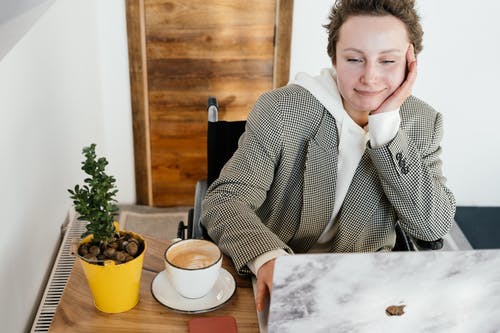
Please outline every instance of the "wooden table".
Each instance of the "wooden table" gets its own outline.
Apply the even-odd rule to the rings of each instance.
[[[169,242],[145,236],[147,247],[141,281],[140,294],[140,301],[132,310],[118,314],[109,314],[101,312],[94,307],[93,300],[80,263],[76,261],[50,327],[50,332],[142,332],[188,332],[188,320],[197,317],[224,316],[230,315],[236,319],[239,333],[252,332],[259,332],[258,323],[252,287],[251,279],[238,276],[232,263],[228,258],[224,257],[223,266],[236,278],[237,290],[231,299],[221,308],[212,312],[192,315],[173,312],[155,300],[151,292],[151,284],[155,276],[164,269],[164,263],[162,259],[163,253]]]

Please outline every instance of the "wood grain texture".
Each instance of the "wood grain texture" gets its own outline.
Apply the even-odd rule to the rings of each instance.
[[[206,178],[206,104],[208,96],[217,96],[220,106],[219,120],[236,120],[245,119],[252,105],[261,93],[272,88],[274,45],[275,1],[263,0],[236,1],[228,0],[194,0],[190,1],[176,0],[145,0],[146,26],[146,39],[148,62],[148,89],[150,126],[151,163],[153,204],[157,206],[192,205],[194,200],[194,188],[197,180]]]
[[[126,0],[126,7],[129,59],[129,68],[131,91],[131,99],[133,123],[134,160],[135,166],[136,194],[138,204],[148,205],[152,205],[151,163],[149,117],[149,105],[148,98],[146,58],[145,37],[144,6],[143,0]]]
[[[93,301],[80,263],[76,262],[58,307],[53,321],[49,331],[54,332],[170,332],[187,332],[188,321],[194,317],[217,316],[224,316],[229,315],[235,317],[238,327],[238,332],[242,333],[249,332],[258,332],[258,322],[256,313],[251,280],[237,276],[235,272],[234,267],[228,258],[224,258],[223,265],[236,279],[237,287],[236,293],[224,307],[209,313],[192,315],[176,313],[168,309],[155,300],[151,293],[151,284],[156,274],[164,269],[162,257],[164,250],[168,246],[168,242],[144,236],[148,246],[145,258],[140,290],[140,301],[133,309],[127,312],[116,314],[108,314],[101,312],[94,307]]]
[[[139,26],[138,22],[130,24],[129,37],[133,99],[137,189],[138,202],[156,206],[193,205],[195,184],[197,180],[206,178],[206,131],[207,123],[206,104],[208,96],[216,96],[219,102],[219,119],[232,121],[246,119],[248,113],[260,94],[273,88],[286,84],[288,80],[291,31],[291,20],[293,13],[293,0],[249,0],[245,1],[223,0],[127,0],[128,11],[127,20],[143,19],[143,32],[141,36],[133,26]],[[144,16],[134,14],[142,4]],[[140,87],[139,73],[146,82]]]

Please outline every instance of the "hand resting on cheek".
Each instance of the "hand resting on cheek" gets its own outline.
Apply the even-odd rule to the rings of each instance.
[[[417,62],[415,54],[413,45],[411,43],[407,50],[406,55],[406,59],[408,72],[405,79],[397,89],[379,106],[379,108],[369,113],[372,115],[376,114],[395,110],[399,108],[403,103],[410,95],[412,91],[417,75]]]

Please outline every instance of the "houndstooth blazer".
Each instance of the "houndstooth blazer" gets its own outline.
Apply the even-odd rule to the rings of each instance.
[[[201,222],[207,229],[209,235],[233,261],[239,273],[249,273],[247,263],[267,251],[280,248],[290,253],[306,253],[316,242],[328,223],[333,209],[337,171],[338,138],[335,120],[319,101],[305,89],[296,85],[290,85],[261,95],[248,117],[245,132],[240,138],[238,149],[222,170],[220,176],[209,188],[202,204]],[[392,249],[395,243],[395,224],[397,220],[408,234],[418,239],[430,241],[443,237],[450,229],[455,213],[454,197],[447,187],[441,170],[440,143],[442,136],[442,117],[428,105],[411,95],[400,108],[401,124],[396,137],[386,145],[373,149],[368,144],[356,171],[336,220],[338,231],[331,244],[330,252],[366,252]]]

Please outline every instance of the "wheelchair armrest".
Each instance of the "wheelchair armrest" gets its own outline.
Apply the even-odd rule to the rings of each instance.
[[[412,240],[417,250],[421,251],[434,250],[438,250],[442,249],[444,244],[444,240],[441,238],[437,240],[433,241],[424,241],[419,239],[413,238],[412,239]]]
[[[396,243],[393,251],[418,251],[439,250],[443,248],[444,242],[443,238],[433,241],[425,241],[412,237],[405,232],[401,227],[398,222],[395,227],[396,235]]]
[[[415,247],[409,236],[403,231],[399,223],[396,223],[395,228],[396,236],[396,240],[395,245],[392,251],[415,251]]]
[[[441,238],[435,241],[425,241],[414,238],[412,238],[412,242],[414,243],[416,248],[420,251],[431,250],[441,250],[444,246],[446,235],[445,238]],[[451,230],[456,229],[461,230],[454,219],[450,231],[451,233]]]
[[[192,214],[189,214],[188,219],[188,230],[191,229],[192,231],[190,234],[188,231],[188,237],[193,238],[204,238],[203,228],[200,223],[201,207],[201,203],[205,196],[207,189],[207,180],[199,180],[196,184],[195,193],[195,197],[194,206]]]
[[[181,220],[178,224],[177,233],[177,238],[181,239],[182,240],[191,238],[192,236],[193,230],[192,232],[193,224],[193,215],[194,209],[192,208],[188,210],[188,214],[187,225],[182,221]]]

